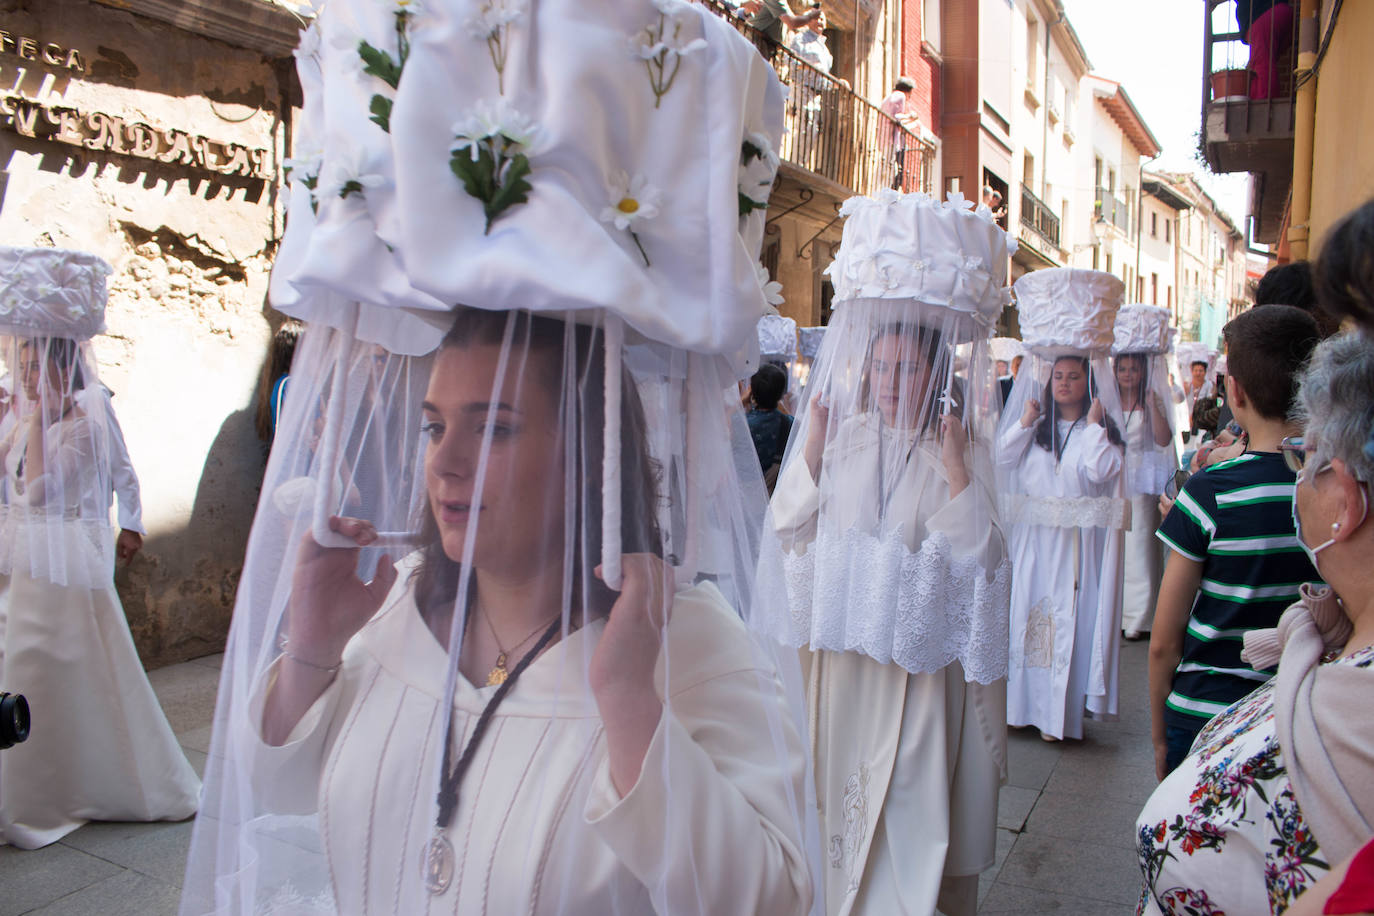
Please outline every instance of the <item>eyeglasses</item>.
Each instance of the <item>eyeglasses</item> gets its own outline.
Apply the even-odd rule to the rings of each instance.
[[[1300,473],[1305,463],[1307,452],[1307,447],[1303,437],[1287,437],[1282,439],[1279,445],[1279,450],[1287,467],[1296,474]]]

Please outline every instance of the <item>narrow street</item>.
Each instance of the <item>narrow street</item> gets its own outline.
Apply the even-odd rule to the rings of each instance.
[[[1057,914],[1061,916],[1124,916],[1132,912],[1140,881],[1132,847],[1134,817],[1154,787],[1145,694],[1147,645],[1143,642],[1122,646],[1122,717],[1118,723],[1088,723],[1084,742],[1045,744],[1031,729],[1012,733],[1009,740],[1010,780],[999,796],[998,862],[981,880],[981,914]],[[28,852],[0,846],[0,916],[169,916],[176,911],[192,823],[172,824],[90,824],[44,850]],[[149,678],[192,765],[202,771],[208,747],[220,657],[216,655],[152,671]]]

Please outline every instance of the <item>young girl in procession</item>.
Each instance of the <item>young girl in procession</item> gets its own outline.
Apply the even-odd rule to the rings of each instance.
[[[307,97],[302,139],[323,142],[322,174],[355,165],[380,178],[312,201],[308,172],[293,176],[291,224],[273,279],[274,301],[306,321],[237,600],[207,777],[206,811],[193,839],[182,913],[501,914],[806,914],[811,911],[814,837],[807,834],[801,683],[795,660],[749,636],[755,566],[748,540],[764,510],[758,472],[739,410],[723,416],[719,398],[745,361],[733,352],[764,310],[752,259],[762,241],[762,210],[740,220],[740,186],[766,199],[772,173],[740,177],[780,136],[782,99],[776,77],[731,26],[696,5],[561,2],[487,22],[483,4],[430,0],[421,14],[364,0],[333,0],[307,35],[299,66]],[[359,42],[403,54],[404,72],[385,133],[369,120],[369,96],[386,85],[355,66]],[[624,50],[630,12],[647,43],[661,30],[696,45],[663,75]],[[407,427],[406,449],[370,447],[373,431]],[[585,104],[593,80],[607,93],[593,112]],[[324,421],[315,445],[307,426],[318,413]],[[522,125],[514,110],[541,115]]]
[[[1107,356],[1114,339],[1114,318],[1125,290],[1120,280],[1104,272],[1062,268],[1034,271],[1013,284],[1027,354],[1000,421],[997,446],[1004,511],[1010,530],[1013,577],[1008,688],[1008,723],[1013,726],[1034,725],[1047,740],[1082,737],[1085,711],[1098,718],[1114,718],[1117,710],[1117,662],[1121,613],[1122,534],[1129,522],[1129,508],[1122,496],[1123,449],[1117,388]]]
[[[0,690],[26,696],[34,718],[28,740],[0,753],[0,843],[31,849],[54,843],[89,820],[144,821],[185,819],[196,812],[200,783],[173,734],[143,670],[113,581],[115,542],[111,528],[111,422],[109,396],[100,383],[89,339],[103,331],[108,264],[89,253],[51,248],[0,248],[0,273],[7,291],[0,332],[11,336],[5,358],[16,379],[16,420],[0,441],[3,499],[0,509]]]
[[[755,622],[784,644],[805,649],[812,746],[822,837],[828,853],[823,882],[827,914],[974,913],[978,874],[993,863],[998,788],[1005,771],[1005,689],[1009,571],[1006,548],[994,507],[989,451],[996,400],[986,332],[1008,299],[1004,270],[1012,243],[984,208],[895,193],[846,202],[843,242],[830,272],[836,284],[836,309],[808,382],[807,399],[775,489],[762,547],[760,580],[787,584],[764,597]]]
[[[1173,431],[1165,361],[1170,342],[1169,309],[1145,304],[1124,305],[1117,314],[1112,352],[1114,375],[1121,407],[1121,430],[1125,449],[1124,486],[1131,508],[1131,524],[1124,536],[1124,568],[1122,626],[1126,639],[1134,640],[1149,632],[1163,568],[1163,554],[1154,534],[1160,523],[1159,499],[1178,464],[1172,439]]]

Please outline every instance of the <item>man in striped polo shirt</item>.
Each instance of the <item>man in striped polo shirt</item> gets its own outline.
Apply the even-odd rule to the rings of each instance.
[[[1248,438],[1248,452],[1191,476],[1157,532],[1170,551],[1158,598],[1150,646],[1149,671],[1152,729],[1157,774],[1161,780],[1184,759],[1197,733],[1214,716],[1267,680],[1273,670],[1257,671],[1240,660],[1244,632],[1274,626],[1283,612],[1297,598],[1300,584],[1320,578],[1297,542],[1292,514],[1295,478],[1278,451],[1282,438],[1302,434],[1288,419],[1296,391],[1296,379],[1318,340],[1316,324],[1308,313],[1286,305],[1263,305],[1242,313],[1223,328],[1228,354],[1227,401]]]

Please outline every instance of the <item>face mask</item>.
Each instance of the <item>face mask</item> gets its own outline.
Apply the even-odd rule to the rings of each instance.
[[[1295,532],[1299,545],[1314,567],[1320,572],[1318,565],[1318,552],[1332,545],[1337,540],[1334,536],[1314,547],[1308,545],[1304,540],[1296,495],[1296,485],[1301,482],[1301,472],[1295,484],[1295,494],[1291,506]],[[1362,514],[1356,527],[1363,523],[1368,513],[1368,499],[1364,487],[1360,486],[1359,490],[1362,501]]]

